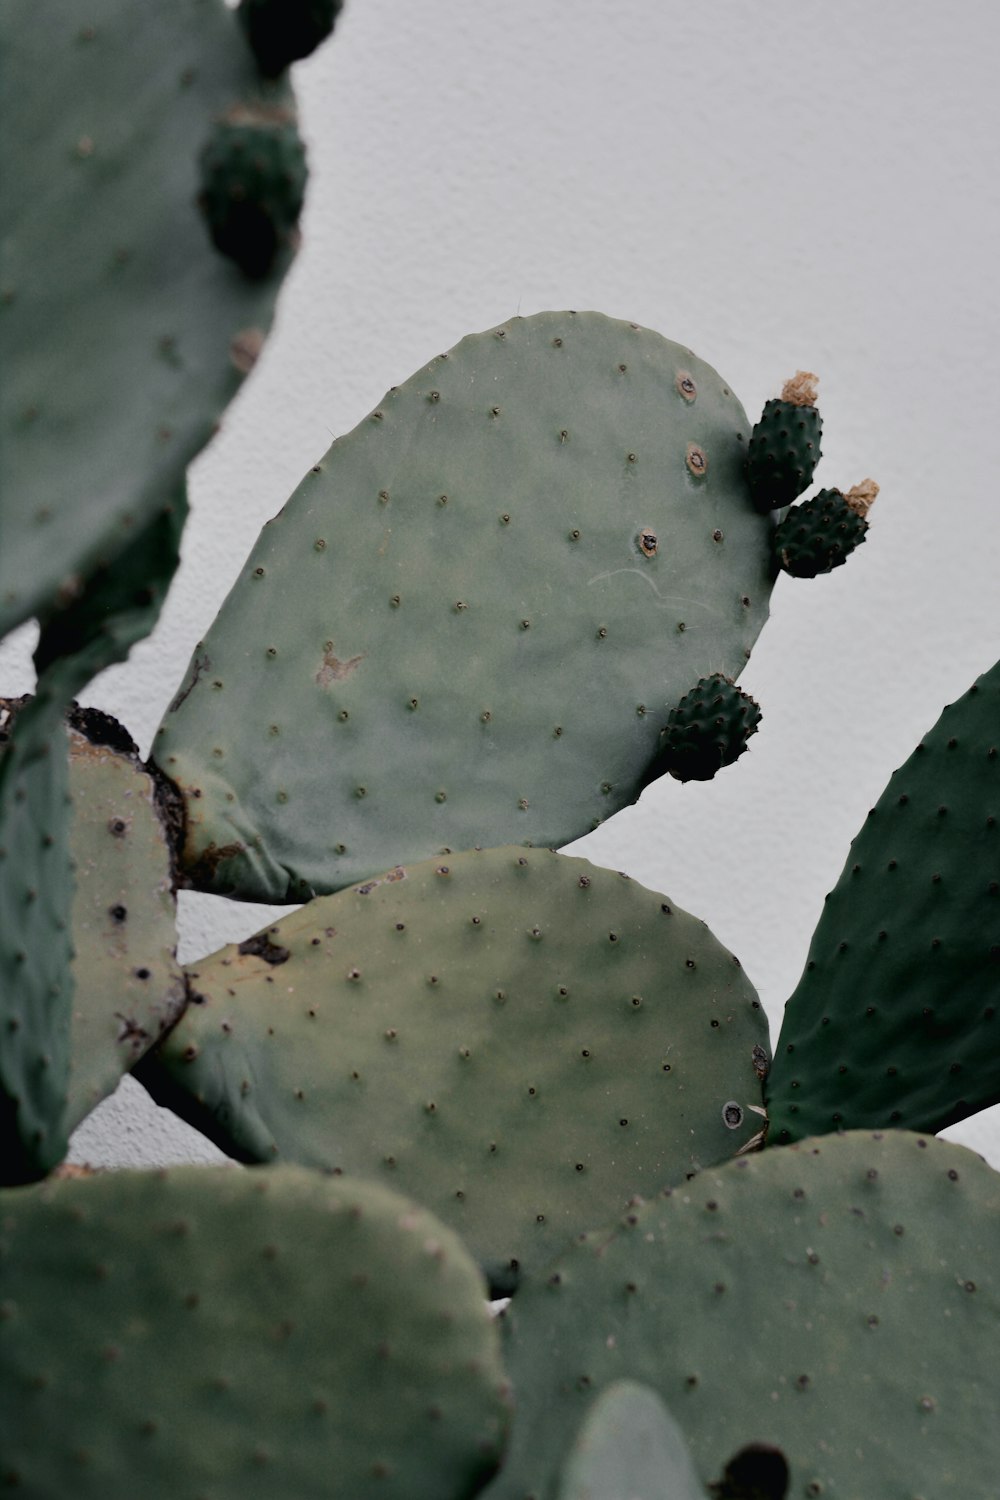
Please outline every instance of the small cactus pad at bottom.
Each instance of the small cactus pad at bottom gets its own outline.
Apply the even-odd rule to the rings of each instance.
[[[848,501],[844,494],[836,489],[824,489],[800,504],[793,506],[775,530],[773,540],[775,555],[784,571],[793,577],[810,578],[827,573],[844,563],[851,552],[865,540],[869,522]]]
[[[187,807],[181,878],[196,888],[251,901],[297,902],[350,886],[398,863],[430,858],[438,851],[520,843],[557,848],[585,834],[637,797],[660,731],[659,713],[708,671],[739,675],[765,621],[777,570],[771,551],[772,522],[751,505],[743,472],[748,421],[732,390],[707,363],[653,331],[594,312],[536,313],[468,337],[391,390],[363,422],[334,443],[263,532],[215,621],[201,643],[154,739],[154,760],[181,791]]]
[[[762,717],[756,701],[721,673],[700,680],[671,711],[666,727],[661,731],[659,753],[650,768],[649,781],[667,773],[681,781],[712,779],[719,770],[735,762],[744,752]]]
[[[701,922],[625,876],[551,851],[506,848],[442,856],[312,903],[249,940],[188,967],[192,1003],[177,1027],[141,1062],[136,1075],[153,1094],[242,1160],[286,1159],[378,1178],[422,1202],[461,1233],[499,1296],[581,1231],[623,1209],[634,1192],[649,1194],[747,1146],[762,1125],[759,1061],[767,1055],[767,1021],[745,972]]]
[[[244,1171],[223,1167],[105,1173],[9,1191],[0,1196],[3,1292],[0,1326],[0,1399],[5,1421],[0,1478],[17,1495],[100,1500],[175,1500],[178,1495],[226,1500],[467,1500],[496,1467],[507,1417],[506,1387],[483,1283],[457,1238],[427,1212],[381,1187],[284,1167]]]
[[[657,1390],[685,1434],[698,1474],[710,1485],[750,1443],[781,1450],[790,1470],[789,1496],[871,1497],[924,1496],[928,1500],[996,1500],[1000,1455],[996,1363],[1000,1337],[1000,1176],[971,1151],[921,1135],[853,1132],[751,1155],[701,1173],[671,1193],[636,1207],[615,1225],[588,1235],[518,1291],[506,1312],[505,1356],[518,1403],[507,1459],[483,1500],[552,1500],[571,1440],[602,1388],[617,1380],[637,1380]]]

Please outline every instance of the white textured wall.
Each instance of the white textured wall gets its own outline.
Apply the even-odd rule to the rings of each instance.
[[[181,570],[156,636],[89,688],[86,699],[121,716],[146,749],[163,707],[258,532],[316,458],[397,382],[469,331],[548,307],[594,308],[641,322],[693,347],[729,380],[752,416],[798,366],[820,371],[825,433],[820,482],[847,486],[871,473],[883,485],[868,542],[843,570],[811,584],[779,579],[770,622],[742,679],[766,715],[750,754],[710,785],[659,786],[573,850],[627,871],[707,919],[755,980],[776,1029],[783,1001],[798,977],[821,903],[872,800],[947,702],[1000,655],[1000,510],[994,478],[1000,405],[996,61],[1000,13],[990,0],[838,0],[834,3],[749,5],[717,0],[508,0],[501,6],[469,0],[349,0],[334,41],[296,72],[313,175],[302,252],[284,292],[272,341],[192,479],[194,509]],[[76,1156],[105,1162],[195,1155],[201,1144],[127,1085],[76,1137]],[[260,927],[270,910],[184,896],[182,956],[192,957]],[[12,692],[29,688],[28,633],[0,652],[0,683]],[[952,1132],[1000,1161],[1000,1114],[993,1112]]]

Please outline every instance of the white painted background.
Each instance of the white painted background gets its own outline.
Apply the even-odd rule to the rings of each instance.
[[[742,680],[765,711],[750,754],[711,784],[658,787],[573,849],[657,888],[705,919],[745,964],[777,1029],[783,1002],[798,977],[820,908],[871,802],[945,704],[1000,655],[1000,498],[997,487],[1000,350],[997,50],[1000,12],[992,0],[847,0],[760,4],[699,0],[425,0],[349,0],[332,43],[295,70],[312,173],[302,252],[284,290],[274,334],[212,447],[195,466],[183,564],[156,635],[89,687],[84,700],[119,715],[146,750],[165,704],[262,525],[336,436],[352,428],[386,390],[468,332],[544,308],[594,308],[648,325],[693,348],[722,372],[753,417],[797,367],[820,371],[825,455],[816,480],[846,487],[871,473],[883,485],[868,541],[843,570],[812,583],[778,580],[770,619]],[[76,1135],[74,1156],[96,1162],[162,1161],[215,1153],[127,1083]],[[182,958],[193,958],[261,927],[273,909],[181,897]],[[0,689],[15,693],[31,687],[29,630],[0,649]],[[1000,1161],[1000,1110],[949,1132]]]

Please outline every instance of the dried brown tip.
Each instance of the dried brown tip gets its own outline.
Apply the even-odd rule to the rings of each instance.
[[[816,406],[818,398],[818,392],[817,387],[819,376],[811,372],[799,370],[794,377],[786,382],[782,389],[781,400],[796,406]]]
[[[872,478],[867,478],[845,494],[844,498],[849,507],[864,519],[866,517],[879,492],[879,486]]]
[[[68,1162],[63,1162],[50,1173],[50,1177],[57,1179],[76,1179],[88,1177],[96,1174],[97,1169],[93,1168],[89,1163],[76,1164]]]

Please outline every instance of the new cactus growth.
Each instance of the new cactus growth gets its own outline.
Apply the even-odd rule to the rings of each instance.
[[[791,1495],[887,1496],[891,1494],[990,1500],[995,1493],[1000,1444],[995,1421],[995,1361],[1000,1329],[1000,1290],[995,1249],[1000,1228],[1000,1177],[969,1150],[914,1134],[894,1131],[828,1136],[751,1156],[699,1174],[680,1189],[636,1206],[617,1222],[583,1237],[517,1293],[508,1310],[505,1352],[518,1403],[505,1469],[485,1492],[493,1500],[553,1497],[572,1437],[606,1384],[636,1380],[657,1390],[685,1434],[703,1485],[717,1480],[735,1452],[754,1442],[779,1449],[789,1463]]]
[[[746,751],[750,737],[757,731],[761,714],[754,699],[720,673],[699,681],[670,713],[666,727],[661,731],[659,752],[651,768],[650,779],[668,773],[680,781],[712,779],[720,769],[733,763]]]
[[[810,372],[801,371],[783,387],[781,398],[768,401],[750,436],[746,465],[747,479],[755,505],[763,512],[786,507],[808,488],[821,454],[822,419],[816,406],[816,384],[818,377]]]
[[[0,703],[0,1152],[7,1189],[0,1194],[0,1484],[40,1499],[342,1497],[346,1500],[784,1500],[786,1493],[843,1500],[996,1500],[996,1363],[1000,1337],[1000,1177],[977,1158],[928,1134],[1000,1098],[997,1076],[1000,663],[944,715],[875,807],[826,906],[772,1058],[765,1018],[749,978],[703,923],[630,879],[556,852],[664,777],[704,781],[744,754],[761,712],[737,684],[780,576],[828,573],[865,537],[874,483],[807,496],[821,449],[814,376],[800,371],[752,429],[728,384],[685,346],[596,312],[540,312],[470,336],[411,376],[315,464],[262,535],[170,702],[144,767],[127,732],[93,711],[65,712],[82,685],[152,628],[179,556],[187,467],[264,341],[278,280],[294,252],[306,170],[286,70],[332,28],[340,0],[177,0],[169,6],[7,0],[0,29],[15,110],[0,303],[0,632],[37,617],[37,692]],[[126,1069],[246,1167],[60,1177],[69,1131]],[[253,937],[183,967],[175,959],[175,888],[306,905]],[[501,1332],[484,1307],[487,1290],[512,1294]]]
[[[4,1283],[0,1388],[4,1417],[2,1470],[5,1486],[33,1496],[77,1496],[84,1500],[171,1500],[180,1492],[223,1500],[272,1500],[276,1496],[435,1500],[473,1495],[495,1469],[509,1412],[506,1382],[480,1276],[457,1238],[423,1209],[379,1186],[282,1167],[240,1173],[223,1168],[99,1174],[0,1194]]]
[[[808,499],[791,507],[775,530],[773,542],[775,554],[783,570],[794,577],[815,577],[843,564],[850,553],[864,541],[868,528],[867,513],[878,492],[878,486],[869,480],[845,494],[836,489],[824,489]]]

